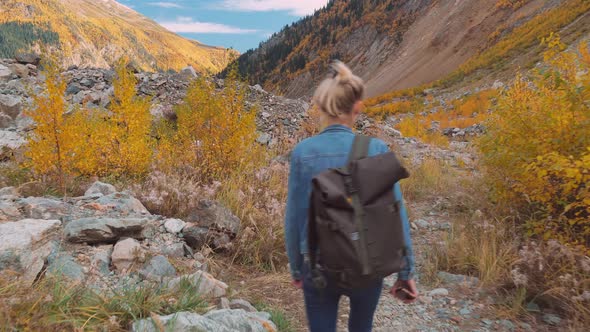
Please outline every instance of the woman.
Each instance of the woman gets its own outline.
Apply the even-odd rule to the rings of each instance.
[[[320,84],[313,98],[314,102],[321,110],[322,121],[327,127],[319,134],[303,141],[294,148],[291,157],[287,207],[285,223],[286,243],[293,283],[298,288],[303,289],[310,332],[325,332],[336,331],[338,303],[341,296],[348,296],[350,301],[349,332],[362,332],[371,331],[374,313],[382,290],[383,280],[377,280],[369,287],[358,289],[344,289],[337,287],[333,281],[327,280],[328,286],[321,290],[314,287],[307,262],[307,219],[312,178],[325,170],[344,166],[350,153],[354,136],[352,128],[362,108],[362,101],[364,90],[364,82],[352,73],[348,67],[337,61],[332,66],[333,73]],[[401,215],[407,252],[405,268],[398,274],[398,280],[391,291],[393,295],[402,288],[409,297],[415,299],[417,295],[416,285],[413,280],[414,262],[408,219],[399,184],[396,184],[392,193],[401,204]],[[385,153],[389,150],[385,143],[377,139],[372,139],[369,148],[369,156]],[[414,301],[406,299],[407,303]]]

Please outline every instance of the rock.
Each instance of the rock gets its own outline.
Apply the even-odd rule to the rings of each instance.
[[[14,187],[5,187],[0,189],[0,198],[4,199],[9,198],[19,197],[20,196],[18,190]]]
[[[143,252],[139,242],[134,239],[129,238],[124,240],[119,241],[114,247],[113,252],[111,258],[113,266],[120,272],[128,270],[135,262],[142,258]]]
[[[97,248],[95,253],[91,261],[91,267],[103,275],[108,275],[110,272],[111,256],[113,249],[113,245],[107,246],[101,246]]]
[[[185,251],[184,246],[186,246],[182,243],[175,243],[168,245],[164,245],[160,248],[159,252],[168,257],[181,258],[185,256]]]
[[[231,211],[217,202],[205,200],[199,203],[196,210],[191,213],[187,221],[197,223],[199,226],[211,229],[228,231],[234,235],[239,231],[241,222],[239,218],[234,215]]]
[[[58,233],[61,223],[59,220],[46,220],[27,219],[14,222],[0,223],[0,270],[11,268],[23,273],[23,278],[26,283],[31,284],[35,279],[43,267],[46,259],[52,251],[52,240],[58,237]]]
[[[81,88],[78,84],[74,83],[71,83],[67,86],[66,91],[66,95],[74,95],[78,94],[81,90]]]
[[[98,217],[98,218],[91,217],[74,220],[68,223],[64,229],[64,233],[67,241],[74,243],[86,243],[90,244],[103,243],[113,243],[122,238],[129,237],[136,239],[141,239],[145,236],[141,235],[147,223],[147,219],[135,218],[123,218],[119,219]]]
[[[267,133],[262,133],[258,136],[257,141],[258,143],[262,145],[267,145],[271,142],[272,138],[273,137],[269,134]]]
[[[183,237],[188,245],[192,248],[196,250],[200,250],[201,248],[207,244],[208,238],[208,233],[209,233],[208,229],[192,225],[188,225],[184,227],[182,233]]]
[[[1,64],[0,65],[0,82],[7,82],[12,79],[13,74],[11,70],[7,67]]]
[[[505,84],[502,82],[498,80],[497,80],[493,83],[492,88],[492,89],[496,90],[504,88]]]
[[[185,222],[179,219],[167,219],[164,224],[166,231],[172,234],[176,234],[181,232],[185,226],[186,224]]]
[[[113,194],[117,192],[116,188],[112,185],[98,181],[95,181],[85,193],[84,195],[87,196],[103,196]]]
[[[221,309],[231,309],[230,307],[230,303],[228,299],[226,297],[222,297],[221,299],[220,297],[218,308]]]
[[[437,277],[442,281],[446,283],[457,284],[466,284],[470,286],[477,286],[479,283],[479,279],[475,277],[473,277],[462,275],[457,275],[441,271],[437,272]]]
[[[0,221],[8,221],[21,220],[23,217],[19,208],[13,203],[9,201],[0,201]],[[2,197],[5,198],[6,196]]]
[[[242,299],[233,299],[229,304],[230,308],[233,309],[241,309],[246,311],[247,312],[257,312],[258,310],[247,301]]]
[[[189,80],[198,77],[198,75],[196,71],[192,66],[189,66],[184,68],[180,71],[180,75],[184,78],[189,79]]]
[[[119,215],[124,216],[139,216],[150,215],[149,211],[145,208],[141,202],[127,193],[114,193],[112,194],[106,195],[96,200],[96,204],[97,203],[108,209],[115,210]]]
[[[170,263],[166,257],[159,255],[152,258],[139,272],[140,276],[141,276],[145,279],[156,281],[161,281],[165,277],[174,277],[176,274],[176,270]]]
[[[212,297],[217,298],[225,296],[228,286],[224,283],[216,279],[211,275],[203,271],[198,271],[195,273],[190,275],[184,276],[179,277],[171,280],[168,285],[170,288],[174,289],[178,287],[182,280],[186,280],[198,288],[199,294]]]
[[[471,314],[472,311],[470,309],[466,308],[462,308],[459,312],[462,316],[466,316],[470,314]]]
[[[52,260],[47,269],[47,273],[52,276],[61,277],[74,281],[80,281],[84,280],[85,276],[83,268],[76,262],[72,256],[66,253],[60,253],[57,257]]]
[[[34,219],[59,219],[69,214],[69,210],[67,204],[59,200],[49,198],[39,197],[28,197],[20,200],[19,202],[22,206],[26,217]]]
[[[157,318],[159,324],[154,323],[153,318],[140,320],[133,323],[131,330],[133,332],[159,332],[163,330],[157,326],[162,325],[165,331],[170,332],[206,331],[217,332],[237,332],[211,319],[207,318],[195,313],[187,312],[180,312],[166,316],[161,316]]]
[[[82,78],[84,79],[80,80],[79,84],[87,88],[92,88],[95,84],[96,82],[94,80],[87,78]]]
[[[484,326],[485,325],[487,327],[491,327],[493,325],[493,321],[492,321],[488,319],[483,319],[481,320]]]
[[[9,150],[15,150],[19,148],[26,143],[24,137],[14,131],[0,130],[0,150],[8,149]]]
[[[427,229],[430,227],[430,223],[427,221],[423,219],[419,219],[415,221],[414,222],[418,228]]]
[[[277,331],[277,327],[275,325],[270,319],[270,314],[262,312],[256,312],[252,313],[241,310],[214,310],[203,316],[220,323],[234,331],[271,332]]]
[[[543,321],[547,324],[554,326],[556,326],[560,324],[561,322],[561,318],[558,316],[554,314],[544,314],[542,317]]]
[[[429,293],[428,292],[429,296],[434,297],[447,296],[449,295],[449,291],[447,289],[443,288],[438,288],[433,290],[432,289]]]
[[[0,113],[0,129],[4,129],[6,128],[13,127],[15,123],[13,119],[8,115],[4,113]]]
[[[14,119],[18,116],[21,110],[21,105],[22,101],[21,97],[15,96],[10,95],[0,94],[0,112],[4,113]]]
[[[503,327],[509,331],[514,331],[516,327],[510,320],[501,320],[500,323]]]
[[[529,302],[526,307],[527,311],[529,312],[533,312],[537,313],[541,311],[541,310],[538,304],[534,302]]]
[[[31,64],[37,66],[40,64],[41,59],[39,55],[32,53],[17,53],[15,57],[15,59],[18,63],[23,64]]]
[[[16,75],[21,78],[27,78],[29,75],[29,69],[25,65],[16,63],[18,64],[12,64],[7,67]]]
[[[393,137],[403,138],[403,134],[399,131],[387,125],[383,127],[383,128],[386,134]]]

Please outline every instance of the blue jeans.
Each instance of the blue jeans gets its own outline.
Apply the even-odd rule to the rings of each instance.
[[[381,293],[383,284],[383,280],[376,281],[374,285],[360,289],[344,289],[336,286],[328,279],[328,286],[324,289],[319,289],[315,288],[306,267],[303,267],[304,272],[303,287],[306,310],[310,332],[335,332],[337,327],[338,309],[339,300],[343,295],[349,297],[350,301],[350,313],[348,327],[350,332],[369,332],[372,330],[373,318]]]

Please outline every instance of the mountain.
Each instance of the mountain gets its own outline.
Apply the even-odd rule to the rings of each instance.
[[[258,47],[245,53],[237,60],[241,73],[249,78],[252,84],[261,83],[265,89],[291,97],[309,96],[318,82],[323,76],[330,61],[337,58],[345,62],[367,82],[368,96],[376,96],[392,90],[409,88],[449,77],[455,82],[460,81],[467,75],[475,74],[486,78],[491,67],[496,75],[505,70],[512,73],[516,67],[533,65],[540,57],[540,40],[551,32],[561,32],[564,41],[572,41],[587,34],[590,26],[590,1],[580,0],[400,0],[332,0],[322,9],[283,29]]]
[[[65,66],[74,65],[86,67],[107,67],[123,55],[134,61],[142,70],[178,70],[191,64],[199,72],[216,72],[224,68],[235,52],[223,48],[207,46],[196,41],[184,38],[173,33],[129,8],[113,0],[1,0],[0,5],[0,57],[13,57],[15,52],[32,49],[38,51],[41,44],[60,49]]]

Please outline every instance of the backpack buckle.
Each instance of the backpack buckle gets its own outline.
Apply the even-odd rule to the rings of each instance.
[[[348,175],[346,176],[344,176],[344,182],[346,190],[349,195],[351,195],[358,192],[353,183],[353,181],[352,176]]]

